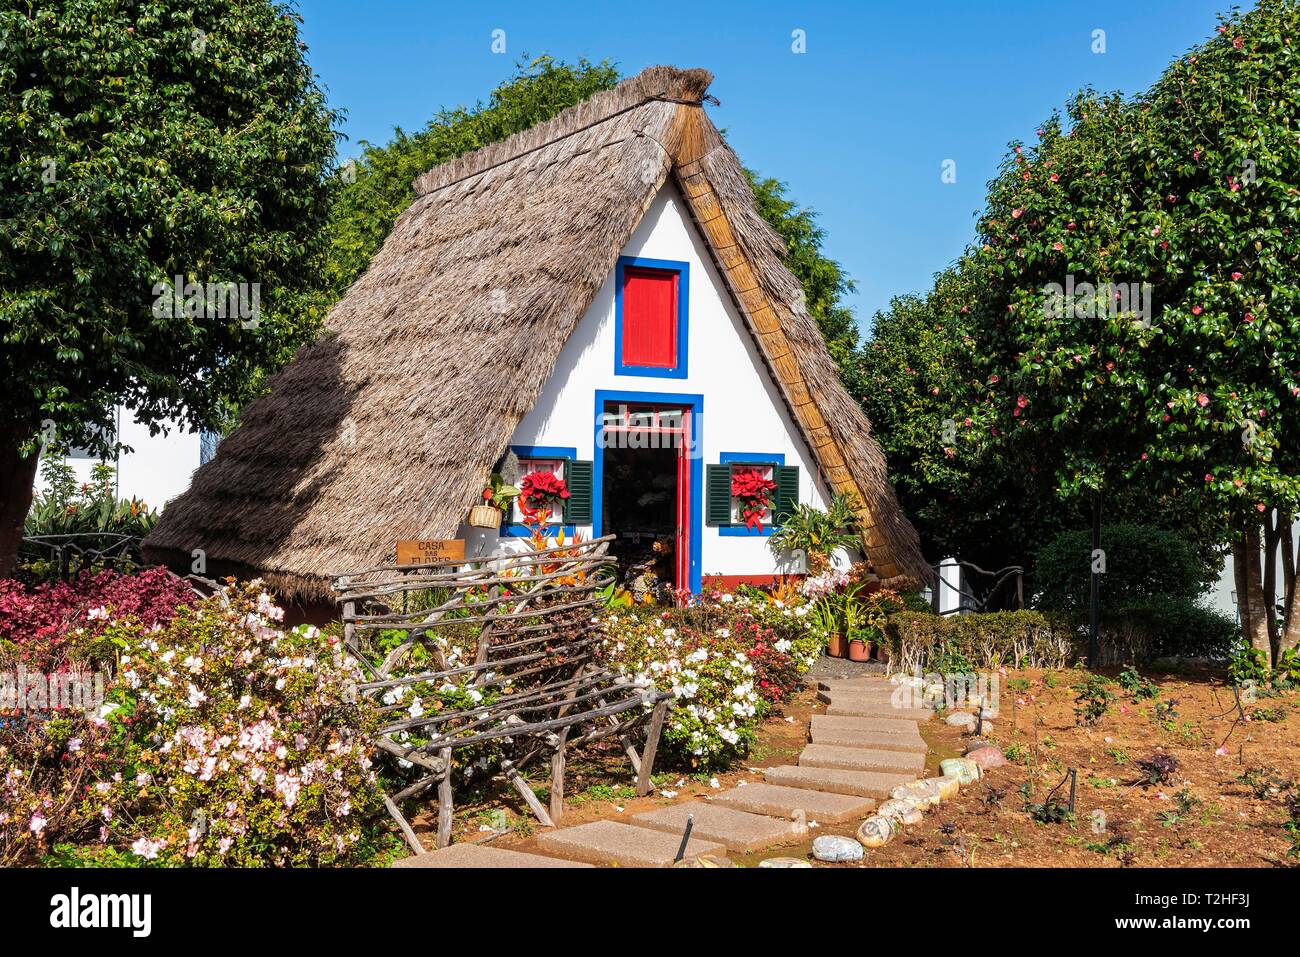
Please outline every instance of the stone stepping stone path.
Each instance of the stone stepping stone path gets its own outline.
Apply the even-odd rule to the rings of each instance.
[[[592,864],[478,844],[463,843],[409,857],[395,862],[392,866],[398,868],[590,868]]]
[[[540,849],[556,856],[592,863],[642,867],[667,867],[673,864],[681,843],[681,833],[671,834],[658,830],[605,820],[542,833],[537,840]],[[691,837],[686,848],[686,858],[705,854],[725,856],[726,848],[720,844]]]
[[[883,799],[888,797],[894,788],[916,779],[917,775],[874,771],[862,771],[802,766],[782,766],[765,769],[765,780],[773,784],[831,793]]]
[[[866,748],[891,751],[926,753],[927,747],[924,741],[918,733],[907,734],[903,733],[885,732],[833,725],[820,724],[815,716],[810,731],[811,741],[816,744]]]
[[[542,832],[537,839],[538,853],[525,853],[473,844],[458,844],[396,862],[397,867],[553,867],[607,865],[643,867],[671,867],[677,856],[689,816],[694,818],[691,836],[685,850],[685,859],[708,855],[714,867],[728,852],[749,853],[805,840],[809,824],[844,824],[862,820],[858,841],[829,834],[819,838],[826,847],[835,844],[834,858],[857,859],[848,845],[881,846],[918,817],[916,811],[930,808],[926,795],[950,797],[957,790],[958,778],[924,778],[927,747],[917,724],[934,717],[930,709],[894,707],[899,678],[869,677],[820,681],[818,699],[827,705],[826,713],[812,716],[808,743],[794,765],[764,769],[764,782],[746,784],[713,794],[707,799],[669,805],[633,816],[628,822],[605,820]],[[807,866],[807,861],[775,855],[759,866]],[[963,779],[979,774],[975,761],[961,761]],[[874,815],[880,802],[886,802],[887,817]]]
[[[679,841],[686,828],[688,816],[694,818],[692,835],[704,841],[710,841],[722,844],[732,851],[751,852],[762,848],[800,840],[806,832],[806,825],[791,819],[782,820],[778,818],[699,801],[692,801],[662,808],[636,815],[631,819],[637,824],[676,835]]]
[[[782,786],[772,783],[758,783],[730,789],[713,796],[712,802],[756,814],[768,815],[788,820],[792,819],[799,811],[803,811],[807,820],[825,824],[840,823],[864,818],[876,808],[876,798],[795,786]]]

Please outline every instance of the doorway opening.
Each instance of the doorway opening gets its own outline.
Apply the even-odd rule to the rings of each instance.
[[[617,535],[610,552],[618,559],[623,583],[639,599],[647,595],[661,601],[671,601],[675,592],[691,590],[691,483],[689,449],[690,409],[676,406],[638,405],[612,401],[604,403],[602,428],[601,533]]]

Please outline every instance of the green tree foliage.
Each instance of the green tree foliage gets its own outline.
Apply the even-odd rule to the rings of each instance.
[[[853,312],[843,303],[843,297],[854,289],[854,284],[838,263],[824,254],[825,230],[817,224],[815,211],[800,206],[789,197],[786,183],[746,170],[759,212],[785,242],[787,250],[786,265],[802,285],[808,312],[815,319],[833,357],[843,370],[850,365],[859,337]]]
[[[1300,411],[1300,323],[1297,243],[1300,91],[1295,45],[1300,37],[1300,10],[1294,0],[1263,0],[1254,11],[1225,17],[1211,39],[1172,64],[1151,90],[1131,100],[1084,90],[1040,127],[1032,144],[1014,143],[991,187],[975,243],[939,280],[959,295],[926,300],[941,320],[957,322],[955,334],[936,344],[942,365],[960,369],[963,380],[953,401],[925,405],[932,420],[963,404],[953,467],[970,475],[991,467],[1045,502],[1062,501],[1070,525],[1100,491],[1109,521],[1131,518],[1187,531],[1203,555],[1232,529],[1251,555],[1264,517],[1278,538],[1300,500],[1296,411]],[[927,447],[912,439],[903,466],[938,484],[933,437]],[[926,343],[897,336],[895,362],[918,368]],[[1025,520],[1025,503],[1000,512],[1013,523]]]
[[[983,294],[972,312],[984,361],[978,378],[980,434],[1014,460],[1051,468],[1064,497],[1143,486],[1199,514],[1232,523],[1251,582],[1242,586],[1247,622],[1257,644],[1279,648],[1267,570],[1261,582],[1257,559],[1261,520],[1279,510],[1285,525],[1300,503],[1296,414],[1300,406],[1300,251],[1297,243],[1300,85],[1296,47],[1300,9],[1292,0],[1264,0],[1254,11],[1225,18],[1213,38],[1170,66],[1152,90],[1132,101],[1083,93],[1069,106],[1068,126],[1055,118],[1044,125],[1037,146],[1016,148],[993,184],[971,265],[983,278]],[[1070,277],[1096,291],[1063,305],[1048,284],[1067,285]],[[1112,304],[1110,297],[1146,283],[1150,294],[1143,308],[1135,309],[1133,297]]]
[[[313,294],[322,264],[320,235],[328,210],[335,119],[306,60],[294,10],[272,0],[55,0],[39,4],[7,4],[0,12],[0,330],[4,390],[0,403],[0,574],[8,567],[30,495],[37,428],[48,419],[67,441],[108,444],[94,428],[108,426],[113,405],[121,403],[147,424],[174,417],[198,426],[213,424],[247,396],[256,369],[285,360],[316,324],[321,303]],[[156,286],[177,276],[187,283],[244,283],[260,286],[258,321],[193,315],[195,308],[155,311]]]

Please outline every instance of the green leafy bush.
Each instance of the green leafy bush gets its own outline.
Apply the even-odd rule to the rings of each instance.
[[[34,499],[24,525],[24,534],[28,536],[40,535],[114,533],[143,537],[157,523],[158,513],[140,499],[117,499],[114,483],[114,467],[102,462],[94,466],[90,483],[77,483],[74,470],[60,454],[50,453],[43,459],[41,469],[45,491]]]
[[[977,668],[1004,665],[1015,667],[1060,668],[1069,662],[1074,652],[1074,634],[1068,622],[1036,611],[1023,611],[945,616],[910,611],[896,612],[887,619],[885,633],[891,651],[891,666],[903,671],[935,671],[939,664],[961,662]]]
[[[1101,576],[1103,608],[1121,608],[1143,600],[1161,597],[1193,600],[1215,579],[1219,570],[1203,562],[1189,543],[1175,533],[1136,524],[1118,524],[1103,527],[1101,545],[1105,560],[1105,573]],[[1092,555],[1091,530],[1076,530],[1059,533],[1036,553],[1031,577],[1037,607],[1045,610],[1065,612],[1081,618],[1087,611],[1090,601]]]
[[[1130,662],[1145,662],[1160,658],[1179,657],[1229,658],[1240,633],[1237,624],[1225,615],[1189,599],[1159,596],[1135,600],[1114,610],[1104,608],[1100,631],[1101,653],[1098,666]]]

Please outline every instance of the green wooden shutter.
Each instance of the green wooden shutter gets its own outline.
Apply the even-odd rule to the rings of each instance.
[[[722,527],[731,526],[731,466],[727,464],[707,464],[706,469],[706,521],[708,525]]]
[[[564,503],[563,519],[566,524],[585,525],[592,523],[593,501],[593,462],[589,460],[571,460],[566,463],[566,483],[571,496]]]
[[[777,488],[775,494],[774,523],[778,525],[782,524],[789,515],[793,513],[799,500],[799,466],[776,466],[774,470]]]

